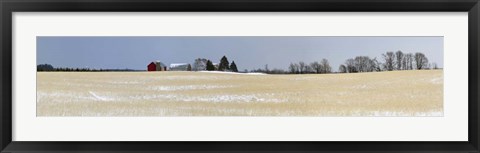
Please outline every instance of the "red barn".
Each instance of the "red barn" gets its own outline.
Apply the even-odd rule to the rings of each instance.
[[[147,70],[150,71],[156,71],[156,64],[153,62],[152,62],[147,66]]]

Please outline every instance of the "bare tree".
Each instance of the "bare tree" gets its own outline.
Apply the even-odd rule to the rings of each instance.
[[[289,67],[289,72],[293,74],[297,74],[301,73],[301,69],[299,64],[297,63],[291,63]]]
[[[314,73],[315,72],[311,66],[310,65],[306,65],[305,68],[305,72],[303,73]]]
[[[290,63],[289,68],[289,72],[292,73],[296,73],[297,72],[297,68],[294,63]]]
[[[382,63],[378,61],[376,57],[372,59],[371,58],[371,62],[372,68],[373,70],[371,71],[380,71],[384,70],[382,68]]]
[[[306,69],[305,65],[306,66],[304,62],[302,60],[300,63],[299,61],[299,66],[300,74],[303,74],[305,71],[305,67]]]
[[[345,65],[341,64],[339,67],[339,73],[347,73],[347,67]]]
[[[383,56],[385,62],[384,65],[384,66],[387,71],[391,71],[394,70],[395,58],[395,54],[392,52],[386,52],[386,53],[381,55]]]
[[[422,53],[419,52],[415,53],[414,57],[416,68],[417,70],[426,69],[428,68],[428,61],[427,57]]]
[[[346,68],[348,73],[356,73],[357,71],[355,65],[355,60],[350,58],[351,59],[347,59],[345,62]]]
[[[323,69],[321,64],[320,63],[315,61],[316,62],[312,62],[310,65],[310,66],[314,71],[316,73],[321,73],[322,68]]]
[[[328,60],[324,58],[324,59],[321,60],[322,73],[331,73],[331,69],[332,69],[330,65]]]
[[[398,50],[395,54],[396,60],[396,70],[402,70],[402,61],[404,57],[404,56],[403,52],[399,50],[399,52]]]
[[[295,73],[299,74],[301,70],[300,69],[300,65],[297,63],[294,64],[294,65],[296,72]]]
[[[409,54],[405,54],[404,58],[405,64],[405,69],[408,70],[412,70],[413,68],[413,54],[411,53],[407,53]]]
[[[381,71],[378,68],[378,60],[377,62],[376,58],[372,59],[370,57],[366,56],[357,56],[356,58],[355,56],[354,62],[355,70],[359,72],[366,72]]]
[[[367,67],[366,71],[369,72],[377,71],[376,70],[376,66],[377,68],[376,63],[378,62],[374,61],[377,59],[372,59],[368,57],[367,60],[367,64],[366,69]]]
[[[202,71],[206,70],[207,59],[203,58],[199,58],[195,59],[192,70],[197,71]]]
[[[367,72],[368,69],[369,57],[365,56],[358,56],[356,57],[355,58],[355,66],[357,71],[360,72]]]

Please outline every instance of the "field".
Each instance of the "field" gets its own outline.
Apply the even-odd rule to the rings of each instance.
[[[420,70],[418,71],[402,71],[344,74],[269,75],[196,72],[37,72],[37,116],[443,116],[443,70]]]

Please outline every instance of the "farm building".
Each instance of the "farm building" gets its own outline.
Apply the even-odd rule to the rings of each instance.
[[[156,62],[152,62],[148,65],[147,66],[147,70],[150,71],[166,71],[166,65],[162,63],[159,61],[154,61]]]
[[[169,70],[172,71],[191,71],[192,69],[191,65],[187,63],[174,63],[170,64]]]
[[[166,71],[167,70],[166,65],[160,62],[161,61],[157,61],[155,62],[156,68],[156,70],[159,71]]]
[[[148,65],[147,66],[147,70],[150,71],[156,71],[156,66],[154,62],[152,62]]]

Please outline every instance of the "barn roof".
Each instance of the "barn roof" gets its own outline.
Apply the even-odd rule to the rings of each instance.
[[[154,64],[158,63],[161,65],[159,66],[166,67],[166,65],[158,60],[154,62],[151,63],[156,63]]]
[[[187,66],[190,64],[188,63],[172,63],[171,62],[170,67],[176,67],[183,66]]]

